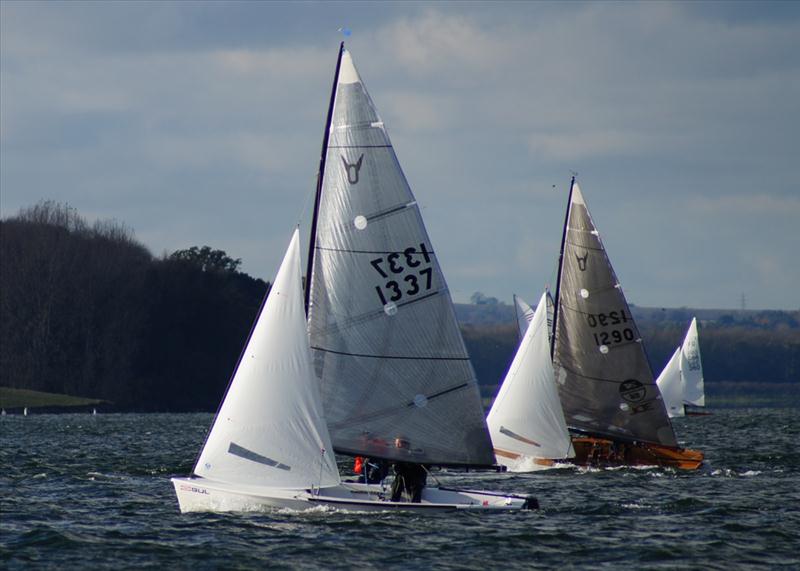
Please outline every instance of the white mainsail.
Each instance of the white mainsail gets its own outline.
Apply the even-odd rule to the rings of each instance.
[[[671,418],[685,415],[685,405],[704,406],[704,384],[702,366],[699,348],[696,318],[693,318],[682,344],[675,352],[657,380],[657,384],[667,407],[668,413]]]
[[[508,466],[512,470],[529,470],[531,465],[528,459],[560,459],[574,457],[574,452],[556,387],[550,354],[549,331],[547,325],[547,294],[543,293],[541,298],[487,418],[489,429],[498,463]]]
[[[705,406],[704,389],[704,380],[700,353],[699,342],[696,318],[693,318],[681,348],[681,369],[684,385],[684,392],[683,397],[686,404],[698,406]]]
[[[338,485],[340,479],[322,409],[317,382],[313,372],[304,312],[298,231],[296,229],[271,289],[259,315],[194,471],[196,475],[219,482],[287,489],[301,489]]]
[[[520,297],[514,294],[513,297],[518,328],[518,338],[522,340],[534,315],[534,311],[528,303]]]
[[[329,429],[336,451],[395,460],[431,464],[492,464],[493,457],[476,378],[456,321],[450,294],[414,197],[398,161],[384,125],[352,61],[349,51],[343,50],[335,85],[330,123],[323,150],[323,166],[312,231],[308,330]]]
[[[683,381],[680,368],[681,354],[681,349],[679,346],[675,351],[657,380],[658,387],[670,418],[684,416],[683,389]]]

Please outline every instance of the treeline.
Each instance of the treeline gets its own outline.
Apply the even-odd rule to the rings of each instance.
[[[216,406],[268,285],[237,270],[240,262],[208,247],[194,248],[156,259],[123,224],[108,220],[90,224],[71,207],[46,201],[0,222],[0,385],[105,399],[121,410],[210,410]]]
[[[125,225],[110,220],[90,224],[71,207],[46,201],[0,222],[0,386],[58,393],[108,400],[118,410],[163,411],[215,410],[269,284],[239,272],[240,261],[205,245],[154,258]],[[707,394],[711,403],[733,400],[742,405],[769,391],[774,402],[800,406],[800,312],[661,309],[632,307],[656,375],[661,370],[684,335],[692,315],[698,315]],[[458,305],[456,311],[485,398],[493,397],[517,347],[517,330],[513,308],[482,295],[473,305]]]
[[[800,312],[766,311],[751,311],[734,316],[724,312],[716,321],[700,321],[699,332],[706,391],[710,405],[760,403],[789,406],[800,406]],[[479,323],[462,324],[462,332],[473,362],[484,396],[489,399],[495,395],[498,384],[505,375],[516,350],[518,334],[516,324]],[[681,310],[675,321],[645,318],[637,320],[654,374],[658,375],[684,337],[692,316],[692,310]]]

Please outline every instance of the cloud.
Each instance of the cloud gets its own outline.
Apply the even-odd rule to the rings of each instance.
[[[44,197],[68,201],[82,211],[126,221],[155,252],[204,243],[227,249],[255,275],[277,266],[289,230],[313,189],[337,43],[336,28],[346,24],[355,30],[347,42],[390,133],[453,290],[510,299],[510,292],[537,292],[551,277],[558,248],[570,169],[577,170],[611,257],[635,303],[659,305],[715,305],[718,297],[735,306],[742,290],[754,297],[766,281],[786,285],[800,280],[800,268],[765,261],[790,259],[796,246],[800,165],[796,160],[796,125],[800,119],[800,11],[779,4],[613,3],[318,4],[314,8],[288,3],[5,3],[0,4],[0,150],[3,217]],[[791,287],[774,285],[765,304],[780,307],[797,305]]]

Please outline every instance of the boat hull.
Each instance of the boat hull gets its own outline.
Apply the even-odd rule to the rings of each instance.
[[[279,509],[306,510],[323,506],[342,510],[359,511],[378,511],[397,510],[421,512],[471,510],[516,510],[538,508],[538,502],[534,498],[490,492],[434,487],[424,489],[420,503],[394,502],[388,501],[389,489],[377,485],[346,483],[318,490],[295,490],[239,486],[198,478],[172,478],[181,512],[258,512]]]
[[[568,461],[576,465],[587,466],[607,467],[616,466],[660,466],[688,470],[698,469],[703,462],[704,454],[700,451],[682,448],[674,448],[648,443],[627,443],[617,442],[607,439],[584,436],[575,437],[572,441],[576,456]]]

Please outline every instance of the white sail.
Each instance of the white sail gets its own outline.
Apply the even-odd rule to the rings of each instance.
[[[493,458],[476,378],[458,327],[449,291],[415,199],[399,163],[386,130],[347,50],[343,50],[335,85],[331,121],[323,152],[324,164],[315,212],[315,230],[312,234],[308,329],[328,425],[336,451],[394,460],[436,464],[492,464]]]
[[[524,337],[530,323],[533,318],[534,311],[528,303],[520,297],[516,295],[513,296],[518,328],[518,337],[520,340]]]
[[[298,231],[295,231],[288,249],[268,296],[261,310],[213,426],[194,471],[197,475],[220,482],[288,489],[304,489],[314,486],[325,487],[339,484],[340,480],[330,439],[324,418],[317,383],[312,368],[303,301]]]
[[[681,348],[681,370],[684,384],[683,397],[685,404],[700,406],[705,406],[704,393],[704,382],[698,337],[696,318],[693,318]]]
[[[675,350],[673,355],[659,376],[656,382],[670,418],[684,416],[684,384],[681,372],[680,362],[681,360],[681,349],[680,347]]]
[[[550,353],[549,334],[547,324],[546,292],[541,298],[526,332],[487,418],[487,422],[498,462],[512,469],[528,464],[524,461],[528,458],[559,459],[573,457],[574,452],[556,387]]]

